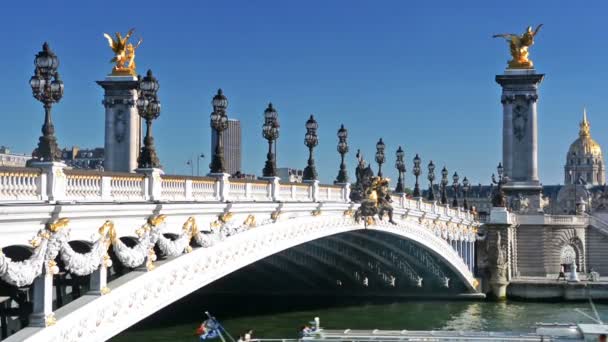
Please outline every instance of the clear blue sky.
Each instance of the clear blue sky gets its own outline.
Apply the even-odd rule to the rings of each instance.
[[[110,70],[111,51],[101,33],[135,29],[144,40],[136,58],[140,74],[150,67],[160,80],[163,111],[153,125],[159,156],[168,173],[190,174],[185,161],[203,151],[208,157],[203,163],[206,172],[209,159],[211,98],[220,86],[229,98],[229,116],[242,120],[244,148],[243,171],[260,174],[264,164],[266,144],[261,136],[262,114],[269,100],[278,108],[282,130],[278,146],[279,166],[305,167],[307,153],[303,141],[307,116],[312,112],[319,121],[319,145],[316,151],[320,179],[325,182],[333,181],[338,171],[337,130],[342,122],[349,130],[350,153],[348,159],[352,179],[356,148],[362,148],[367,160],[372,160],[377,139],[383,136],[388,152],[387,174],[394,179],[394,152],[400,143],[406,151],[408,185],[412,185],[411,158],[419,152],[425,165],[430,158],[439,166],[469,177],[473,183],[487,182],[501,156],[501,121],[500,88],[494,81],[495,74],[503,72],[509,52],[505,41],[490,38],[495,33],[522,31],[528,25],[545,24],[530,52],[539,72],[547,74],[540,91],[539,111],[540,173],[543,184],[563,183],[563,166],[568,145],[576,138],[583,105],[587,106],[594,139],[608,149],[608,121],[605,116],[608,111],[608,51],[605,3],[540,1],[523,3],[486,1],[195,1],[35,1],[3,2],[0,6],[1,69],[0,110],[2,117],[0,144],[8,145],[16,152],[30,152],[36,145],[43,117],[42,106],[32,98],[28,82],[33,70],[33,58],[46,40],[61,59],[60,72],[65,83],[65,97],[54,109],[54,121],[60,146],[103,147],[104,126],[103,91],[94,81],[103,79]]]

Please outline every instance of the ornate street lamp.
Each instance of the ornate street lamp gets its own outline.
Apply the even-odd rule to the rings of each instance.
[[[467,201],[467,194],[470,188],[470,184],[469,181],[466,176],[465,176],[462,182],[463,202],[463,208],[466,210],[470,209]]]
[[[343,124],[342,124],[340,128],[337,133],[339,141],[337,147],[338,152],[341,156],[341,160],[340,169],[337,177],[335,183],[344,183],[348,182],[348,179],[346,165],[344,159],[345,155],[349,150],[347,141],[347,137],[348,133]]]
[[[313,181],[317,179],[317,172],[315,167],[313,155],[313,151],[314,147],[318,145],[318,138],[317,134],[318,124],[312,114],[306,123],[306,128],[307,132],[305,136],[305,144],[309,149],[309,154],[308,163],[306,167],[303,172],[303,180]]]
[[[404,193],[405,191],[403,183],[403,179],[405,171],[406,171],[405,164],[404,160],[405,154],[401,147],[400,145],[396,153],[396,162],[395,166],[398,171],[398,179],[397,184],[395,190],[396,193]]]
[[[154,139],[152,136],[152,121],[160,115],[161,106],[157,96],[157,92],[159,88],[159,84],[157,80],[153,75],[151,70],[148,70],[145,77],[138,76],[138,97],[136,105],[139,115],[146,121],[146,134],[144,138],[144,145],[141,149],[138,159],[138,167],[143,169],[160,168],[160,162],[157,156],[154,145]]]
[[[383,176],[382,171],[382,165],[385,161],[385,145],[383,142],[382,138],[380,138],[376,145],[377,153],[376,151],[375,159],[378,164],[378,177],[382,177]]]
[[[228,103],[227,97],[223,95],[222,89],[218,89],[218,93],[214,96],[212,101],[213,111],[210,115],[210,126],[216,133],[217,141],[210,165],[210,173],[225,173],[226,169],[225,169],[223,152],[223,131],[228,128],[228,119],[226,111]]]
[[[278,115],[277,111],[273,108],[272,103],[270,103],[264,113],[263,136],[268,142],[268,151],[266,163],[263,172],[263,177],[276,177],[276,156],[273,152],[273,145],[275,144],[275,140],[279,138],[279,128]],[[274,150],[276,152],[276,144]]]
[[[43,104],[45,112],[45,119],[42,128],[42,135],[39,139],[37,151],[34,157],[37,161],[46,162],[52,162],[60,159],[61,155],[54,132],[54,127],[51,116],[51,108],[53,103],[59,102],[63,95],[64,89],[64,84],[60,79],[57,70],[59,63],[58,57],[52,52],[47,42],[44,42],[42,49],[35,57],[35,74],[30,80],[30,84],[34,97]]]
[[[457,173],[455,172],[453,175],[453,182],[452,186],[453,190],[453,201],[452,205],[454,208],[458,207],[458,201],[457,199],[459,187],[459,177]]]
[[[418,179],[421,173],[421,169],[420,166],[421,160],[417,153],[413,160],[414,163],[412,171],[415,177],[415,185],[413,193],[413,197],[418,198],[421,196],[420,191]]]
[[[508,182],[508,177],[504,173],[504,169],[501,162],[499,163],[497,169],[498,174],[499,178],[497,182],[493,173],[492,176],[492,183],[497,184],[497,188],[493,194],[492,203],[493,207],[506,207],[506,200],[505,195],[503,190],[503,186]]]
[[[434,164],[431,160],[428,165],[428,179],[430,183],[429,186],[429,190],[428,199],[429,201],[433,201],[435,200],[434,193],[433,184],[435,177],[435,173],[434,175],[435,166]]]
[[[442,176],[441,185],[441,204],[446,205],[448,201],[447,196],[447,187],[449,182],[448,179],[448,171],[446,167],[444,166],[441,172]]]

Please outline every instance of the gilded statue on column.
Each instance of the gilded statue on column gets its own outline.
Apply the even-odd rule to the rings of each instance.
[[[533,69],[533,62],[528,59],[529,51],[529,47],[534,44],[534,38],[538,33],[543,24],[539,24],[534,31],[531,26],[528,26],[525,32],[521,35],[509,33],[505,34],[499,34],[493,35],[493,38],[504,38],[509,44],[512,58],[508,63],[508,69]]]
[[[108,41],[109,45],[115,55],[110,62],[115,64],[112,70],[111,76],[136,76],[135,51],[143,41],[140,38],[136,45],[129,42],[130,39],[135,29],[130,29],[124,37],[118,32],[115,33],[115,38],[104,32],[104,36]]]

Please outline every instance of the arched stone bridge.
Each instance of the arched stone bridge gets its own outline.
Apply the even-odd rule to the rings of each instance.
[[[281,273],[296,280],[303,287],[332,289],[345,292],[369,289],[376,292],[420,291],[464,293],[478,293],[478,284],[472,273],[475,255],[474,242],[479,224],[470,213],[393,194],[396,226],[380,219],[368,224],[354,222],[352,215],[358,204],[348,202],[349,185],[321,185],[317,182],[302,184],[284,184],[275,179],[260,181],[230,181],[225,177],[179,177],[68,171],[62,174],[49,175],[35,169],[25,169],[14,175],[0,174],[0,197],[5,203],[0,209],[0,245],[4,253],[0,255],[0,276],[4,288],[29,289],[27,297],[32,306],[28,326],[9,337],[7,341],[47,341],[106,340],[149,315],[202,287],[234,274],[237,270]],[[83,279],[89,282],[88,293],[78,296],[81,287],[76,284]],[[70,302],[64,304],[60,294],[65,292],[70,289]],[[27,307],[16,295],[11,305]]]

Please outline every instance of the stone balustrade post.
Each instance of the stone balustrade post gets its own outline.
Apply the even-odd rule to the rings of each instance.
[[[193,200],[192,191],[192,181],[191,179],[187,179],[186,181],[185,179],[185,200],[187,201],[191,201]]]
[[[164,174],[163,170],[156,168],[139,168],[135,171],[146,176],[145,182],[147,186],[146,193],[147,199],[151,201],[158,201],[162,200],[162,180],[161,175]]]
[[[226,173],[210,173],[209,176],[217,179],[217,184],[216,182],[218,197],[220,201],[225,202],[230,200],[229,197],[230,183],[229,179],[230,175]]]
[[[50,271],[45,263],[43,266],[43,271],[39,276],[35,278],[32,285],[33,289],[33,295],[32,302],[33,300],[32,312],[29,321],[29,326],[36,327],[46,327],[54,323],[54,315],[52,307],[53,301],[53,275]]]
[[[30,166],[39,168],[42,170],[41,179],[41,197],[52,203],[59,201],[65,200],[66,194],[67,178],[63,170],[67,167],[63,162],[33,162]]]
[[[245,183],[245,198],[247,199],[251,199],[252,197],[252,190],[251,192],[252,184],[250,183]]]
[[[276,202],[280,201],[280,178],[278,177],[260,177],[260,179],[265,180],[267,180],[270,184],[270,196],[272,201]]]
[[[303,183],[305,183],[310,184],[311,190],[311,194],[312,202],[317,202],[319,197],[319,181],[317,180],[304,180]]]
[[[101,197],[102,201],[110,201],[112,200],[111,187],[111,177],[107,176],[102,176],[101,179]]]

